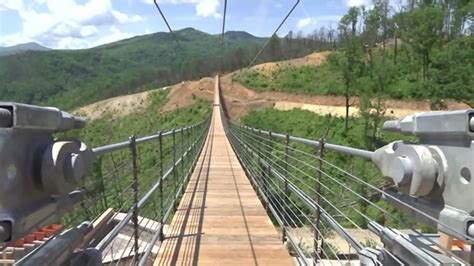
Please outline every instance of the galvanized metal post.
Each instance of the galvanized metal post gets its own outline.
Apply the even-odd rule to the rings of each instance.
[[[323,239],[320,235],[320,221],[321,215],[320,200],[321,186],[320,184],[322,181],[323,162],[322,161],[324,155],[324,151],[325,139],[320,137],[319,143],[318,158],[319,156],[318,163],[318,172],[316,182],[316,193],[315,198],[317,206],[316,207],[315,220],[314,241],[314,265],[318,264],[317,263],[317,258],[320,257],[323,253],[322,251],[324,246]],[[318,241],[320,237],[321,239],[321,244],[318,250]]]
[[[134,242],[135,258],[138,258],[138,251],[139,247],[138,243],[139,239],[139,234],[138,230],[139,226],[138,221],[138,196],[139,198],[138,191],[138,171],[137,156],[136,141],[136,137],[133,135],[129,137],[131,155],[132,159],[132,169],[133,181],[132,185],[134,201],[133,210],[133,217],[132,217],[134,229]]]
[[[114,155],[112,152],[111,154],[110,154],[113,167],[112,175],[113,175],[115,179],[116,179],[120,178],[118,176],[117,164],[115,160]],[[120,185],[117,183],[119,182],[113,182],[115,191],[117,194],[117,195],[121,192]],[[117,199],[118,205],[121,209],[123,206],[123,201],[122,197],[118,197]]]
[[[189,163],[190,162],[194,162],[197,147],[196,149],[196,147],[198,144],[195,135],[196,126],[194,125],[193,125],[187,137],[188,141],[190,141],[191,144],[187,146],[193,145],[190,151]],[[194,165],[191,165],[192,169],[194,172]],[[188,181],[189,180],[189,176],[187,176]]]
[[[190,131],[187,132],[187,138],[189,142],[190,140],[192,146],[190,152],[188,162],[194,162],[195,150],[195,146],[197,145],[194,135],[195,126],[193,125],[190,130]],[[194,165],[191,165],[189,166],[193,168],[192,170],[194,170]],[[189,147],[190,145],[188,144],[187,146]],[[188,179],[188,176],[187,177]]]
[[[199,145],[198,141],[196,137],[196,132],[195,132],[197,127],[196,126],[193,126],[192,130],[191,128],[191,137],[192,141],[194,144],[191,152],[192,156],[192,158],[193,162],[196,156],[196,152],[198,144]],[[193,166],[193,172],[194,170],[194,164]],[[188,179],[189,181],[189,176]]]
[[[173,210],[176,211],[177,205],[177,196],[178,186],[178,182],[177,178],[178,178],[176,170],[177,170],[176,165],[177,158],[176,157],[176,132],[174,128],[172,131],[172,138],[173,144],[172,142],[173,148],[173,183],[174,187],[173,200]]]
[[[259,165],[262,170],[263,167],[262,158],[262,149],[261,145],[262,143],[257,141],[256,145],[257,147],[257,152],[259,160],[258,161]],[[260,182],[264,182],[262,181],[265,174],[265,172],[263,171],[261,171],[260,178]],[[258,136],[261,137],[261,131],[262,130],[258,129]],[[261,189],[263,190],[263,186]]]
[[[187,132],[189,131],[189,127],[184,128],[182,128],[181,133],[181,166],[180,183],[183,182],[184,182],[185,174],[185,159],[186,157],[184,156],[185,150],[184,140],[185,142],[184,135],[184,131],[186,128],[186,133]],[[185,147],[189,147],[189,145]],[[182,193],[182,192],[183,191],[179,192]],[[184,187],[183,188],[184,190]]]
[[[289,198],[288,179],[289,175],[288,174],[289,154],[289,147],[290,135],[287,133],[285,137],[285,160],[284,167],[285,171],[284,190],[284,201],[285,206],[289,206]],[[282,229],[282,240],[283,242],[287,241],[287,230],[285,226]],[[284,224],[289,218],[287,212],[284,212],[285,218],[283,222]]]
[[[268,163],[267,172],[267,176],[266,176],[268,184],[270,184],[271,180],[271,166],[270,159],[267,159]],[[269,143],[271,143],[272,139],[272,133],[273,132],[269,131],[268,136]],[[261,188],[265,190],[264,193],[267,194],[268,190],[270,190],[271,189],[266,186],[263,187],[265,188]],[[271,203],[267,202],[266,201],[265,208],[266,206],[266,210],[268,213],[269,204]],[[270,154],[268,154],[268,157],[270,157]],[[269,153],[271,152],[270,150]],[[263,143],[262,144],[263,146]]]
[[[164,173],[163,164],[163,157],[164,159],[163,152],[163,135],[161,130],[158,134],[159,134],[159,146],[160,156],[159,160],[160,170],[159,184],[160,204],[160,222],[163,226],[164,225],[164,205],[163,184],[163,177]],[[161,242],[163,239],[163,227],[162,225],[159,230],[161,230],[159,233],[160,237],[159,238]]]

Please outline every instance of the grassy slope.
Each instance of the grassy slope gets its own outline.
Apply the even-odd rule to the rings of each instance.
[[[188,28],[176,32],[180,42],[179,48],[169,33],[157,33],[133,38],[86,50],[59,50],[39,52],[33,51],[20,54],[2,57],[0,61],[0,83],[3,87],[0,91],[0,99],[7,101],[17,101],[28,103],[53,105],[62,108],[69,109],[115,96],[175,83],[187,78],[197,78],[204,74],[208,75],[218,69],[219,58],[215,55],[221,52],[220,36],[212,35]],[[226,48],[230,51],[240,46],[244,51],[254,49],[265,40],[250,35],[243,38],[226,38]],[[196,68],[204,62],[206,62],[206,67]]]
[[[143,112],[133,113],[115,120],[112,114],[108,114],[101,118],[92,121],[83,129],[70,132],[62,136],[77,137],[83,141],[90,147],[96,147],[119,142],[127,141],[129,136],[133,134],[138,137],[154,134],[161,130],[165,131],[204,121],[210,113],[210,103],[199,100],[189,107],[166,113],[159,113],[166,102],[168,91],[160,91],[150,93],[150,105]],[[130,150],[128,148],[96,157],[93,162],[92,168],[85,180],[83,186],[87,194],[82,202],[75,207],[77,208],[62,218],[62,225],[68,225],[77,224],[85,220],[91,220],[95,218],[108,208],[112,208],[116,211],[126,212],[131,208],[133,200],[131,164]],[[163,162],[160,164],[159,145],[159,140],[137,145],[138,161],[138,189],[139,197],[143,196],[158,179],[161,164],[165,171],[171,167],[173,161],[172,136],[163,138]],[[157,190],[140,210],[140,216],[160,221],[159,202],[162,198]],[[173,175],[163,185],[163,195],[165,199],[171,197],[174,187]],[[183,135],[179,134],[176,137],[177,148],[176,155],[180,156],[184,151],[180,148],[188,149],[187,145],[181,145]],[[181,164],[177,169],[177,176],[181,176],[182,170],[188,170],[190,162],[188,158],[183,169]],[[184,141],[192,141],[189,135]]]
[[[209,113],[209,103],[198,99],[193,105],[187,108],[178,109],[172,112],[164,113],[159,112],[166,102],[169,90],[166,91],[159,91],[150,93],[150,105],[142,112],[132,113],[118,119],[114,118],[113,114],[109,113],[98,119],[91,121],[84,129],[71,132],[68,136],[79,138],[87,144],[92,147],[128,140],[128,137],[134,134],[138,137],[153,134],[161,130],[165,130],[184,126],[203,121]]]
[[[422,80],[420,66],[415,58],[406,56],[407,51],[399,51],[396,62],[393,49],[387,50],[386,62],[380,62],[380,51],[373,51],[375,68],[373,72],[375,82],[371,82],[369,62],[366,62],[364,73],[357,78],[354,89],[350,91],[350,95],[360,95],[364,94],[372,96],[377,94],[384,98],[426,100],[439,101],[447,98],[465,102],[472,102],[472,86],[474,79],[472,64],[472,46],[474,42],[474,37],[465,37],[457,40],[444,47],[433,50],[431,70],[428,74],[430,80]],[[277,91],[318,95],[344,95],[345,89],[341,71],[337,68],[338,54],[333,52],[324,63],[318,66],[289,67],[285,66],[275,69],[270,75],[254,70],[237,72],[233,77],[235,81],[258,91]],[[383,91],[379,91],[378,80],[383,75],[388,81]]]
[[[250,126],[271,131],[317,140],[327,132],[326,141],[332,143],[370,150],[370,139],[365,138],[364,121],[360,118],[352,118],[348,132],[344,133],[344,118],[320,116],[311,112],[297,109],[289,111],[280,111],[269,108],[250,113],[242,119],[243,123]],[[364,218],[352,209],[357,208],[376,221],[398,227],[403,227],[392,219],[389,219],[374,207],[360,201],[348,191],[343,192],[345,200],[355,202],[354,208],[347,208],[338,196],[323,188],[322,195],[331,202],[342,209],[355,222],[363,228],[367,225]],[[368,161],[334,152],[326,151],[324,159],[346,170],[368,182],[377,186],[384,183],[378,170]],[[375,192],[368,189],[364,186],[360,186],[350,178],[346,178],[337,171],[326,165],[324,170],[331,175],[336,177],[348,187],[364,195]],[[380,132],[378,137],[380,141],[378,147],[393,140],[404,138],[400,134],[387,132]],[[395,208],[382,201],[379,196],[372,199],[376,204],[388,210],[401,219],[408,221],[401,213],[396,212]],[[333,191],[341,191],[340,185],[326,177],[322,181]],[[339,216],[333,207],[323,202],[323,208],[334,215]],[[309,153],[314,153],[315,150],[303,145],[295,145]],[[354,227],[347,220],[339,217],[339,221],[346,227]],[[309,184],[313,184],[315,182],[303,175],[299,177]],[[307,161],[311,165],[315,165],[316,161]],[[309,159],[303,156],[299,159]],[[305,190],[304,186],[300,188]],[[315,193],[310,191],[306,193]]]
[[[270,77],[256,70],[240,71],[234,75],[233,80],[257,91],[274,91],[296,93],[301,93],[317,95],[341,95],[343,91],[340,81],[340,75],[331,70],[329,65],[325,63],[319,66],[305,66],[293,67],[285,66],[277,68],[271,72]]]

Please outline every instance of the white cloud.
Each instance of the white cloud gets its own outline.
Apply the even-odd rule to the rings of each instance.
[[[365,5],[366,6],[371,5],[372,2],[369,0],[346,0],[346,5],[350,7],[357,6]]]
[[[141,16],[137,15],[129,16],[128,15],[115,10],[113,10],[111,11],[113,15],[119,22],[123,24],[124,23],[135,22],[139,22],[144,20]]]
[[[298,20],[297,25],[298,28],[304,28],[308,26],[316,24],[316,20],[312,19],[314,18],[308,17],[306,18],[302,18]]]
[[[196,15],[202,17],[208,17],[221,18],[222,15],[217,11],[217,10],[219,6],[219,0],[158,0],[157,2],[160,4],[191,4],[195,5]],[[143,3],[149,4],[153,4],[154,6],[154,1],[152,0],[139,0]]]
[[[4,1],[0,2],[0,8],[4,10],[9,10],[7,9],[14,10],[21,9],[23,6],[23,1],[21,0],[2,0]]]
[[[91,43],[91,40],[77,41],[96,36],[99,31],[98,27],[129,23],[139,22],[144,20],[140,15],[129,15],[113,9],[111,0],[88,0],[83,4],[79,4],[74,0],[2,0],[0,3],[0,8],[4,9],[17,11],[22,23],[22,32],[18,33],[0,36],[0,45],[12,45],[29,41],[36,41],[51,48],[84,48],[87,42]],[[79,43],[77,45],[73,44],[75,40]],[[120,35],[112,32],[110,34]]]
[[[133,34],[128,33],[120,31],[117,27],[113,26],[111,26],[108,33],[102,37],[101,37],[94,42],[92,46],[96,46],[105,44],[113,42],[119,40],[129,38],[133,36]]]
[[[219,1],[217,0],[200,0],[196,5],[196,14],[199,16],[206,17],[213,16],[218,18],[219,14],[217,13],[217,9],[219,5]]]
[[[90,47],[90,43],[88,40],[71,37],[66,37],[58,40],[57,45],[57,49],[81,49],[88,48]]]
[[[83,27],[80,31],[81,36],[85,38],[91,37],[96,35],[99,31],[98,31],[97,27],[89,25],[90,26],[87,26]]]

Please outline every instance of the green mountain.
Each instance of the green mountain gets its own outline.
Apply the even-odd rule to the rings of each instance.
[[[30,42],[28,43],[20,44],[8,47],[0,47],[0,57],[15,54],[23,53],[29,51],[43,51],[52,50],[50,49],[42,46],[34,42]]]
[[[55,106],[66,109],[70,109],[103,99],[172,84],[189,79],[194,79],[210,75],[221,70],[230,70],[238,68],[246,64],[265,40],[248,34],[239,33],[237,38],[225,38],[225,52],[222,54],[221,36],[208,34],[191,28],[187,28],[174,32],[178,43],[171,34],[161,32],[132,38],[89,49],[79,50],[54,50],[38,52],[30,52],[5,56],[0,59],[0,100],[5,101],[16,101],[20,102]]]
[[[258,38],[244,31],[229,31],[224,34],[226,38],[231,39],[249,40],[251,40],[256,38]]]

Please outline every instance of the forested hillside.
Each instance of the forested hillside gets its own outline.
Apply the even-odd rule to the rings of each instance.
[[[4,101],[16,101],[28,103],[53,105],[59,107],[69,109],[110,97],[172,84],[185,80],[198,78],[212,74],[221,68],[221,36],[212,35],[189,28],[176,31],[177,42],[170,33],[157,33],[133,38],[85,50],[69,50],[33,51],[2,57],[0,61],[0,98]],[[229,32],[225,42],[226,50],[223,69],[234,69],[242,66],[247,63],[265,40],[246,33],[236,32]]]
[[[390,115],[385,113],[384,101],[389,98],[427,100],[431,102],[431,109],[445,109],[445,99],[453,99],[474,106],[474,39],[472,35],[474,2],[466,0],[452,1],[408,1],[407,5],[400,8],[390,6],[388,0],[373,0],[373,8],[353,7],[342,18],[337,29],[322,28],[309,35],[308,39],[318,40],[322,51],[328,47],[333,51],[323,64],[315,66],[281,64],[271,71],[254,68],[237,72],[233,76],[233,80],[259,91],[280,91],[318,95],[345,95],[346,110],[354,104],[352,96],[359,96],[359,116],[340,118],[332,116],[323,116],[302,110],[280,111],[270,108],[251,112],[241,120],[245,124],[257,128],[316,140],[322,137],[329,143],[335,143],[370,150],[374,150],[391,141],[402,139],[416,142],[416,138],[383,131],[381,127]],[[350,206],[342,205],[343,193],[331,195],[330,191],[339,191],[339,184],[322,179],[328,190],[320,193],[341,209],[347,209],[351,220],[363,229],[367,227],[365,216],[382,224],[397,227],[401,225],[390,221],[366,202],[353,198]],[[372,164],[356,158],[327,152],[325,159],[376,186],[384,188],[384,181]],[[406,221],[404,216],[377,196],[371,198],[365,188],[350,181],[346,185],[361,194],[369,197],[370,201]],[[331,212],[331,204],[322,203],[322,208]],[[290,42],[295,39],[291,33],[283,41]],[[428,232],[434,230],[416,224]],[[311,179],[300,174],[302,180]],[[281,40],[274,38],[276,43]]]
[[[89,49],[81,50],[30,51],[19,54],[1,57],[0,62],[0,100],[57,106],[61,108],[70,109],[112,97],[174,84],[186,80],[192,80],[222,72],[232,71],[247,66],[252,60],[267,39],[254,36],[246,32],[238,31],[225,32],[223,50],[220,35],[211,35],[191,28],[175,31],[176,40],[172,34],[162,32],[128,39]],[[314,39],[302,38],[288,41],[273,38],[265,50],[259,56],[255,63],[278,59],[303,56],[326,44]]]
[[[316,40],[321,50],[329,48],[333,50],[325,62],[319,66],[282,66],[268,73],[254,69],[239,72],[234,75],[234,80],[254,89],[262,91],[268,90],[321,95],[342,95],[346,97],[346,108],[351,108],[350,96],[361,96],[361,109],[369,119],[368,124],[375,124],[377,128],[379,118],[372,117],[384,115],[384,98],[430,100],[433,109],[443,109],[445,99],[453,99],[474,106],[474,37],[473,35],[474,1],[464,0],[428,1],[408,1],[407,5],[401,7],[391,6],[387,0],[374,0],[371,8],[363,7],[352,7],[340,20],[337,29],[323,27],[314,31],[306,39]],[[284,55],[286,51],[278,46],[280,39],[274,38],[274,49]],[[301,36],[294,38],[294,34],[288,34],[283,41],[290,42],[298,40]],[[377,110],[369,115],[367,110]]]

